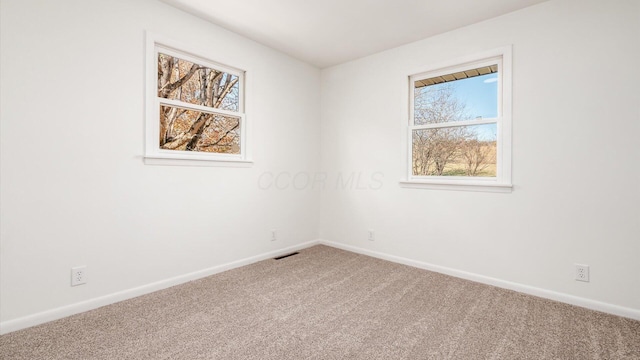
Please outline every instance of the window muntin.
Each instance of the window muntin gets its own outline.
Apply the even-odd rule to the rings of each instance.
[[[496,186],[510,188],[510,48],[502,48],[460,62],[448,64],[437,69],[415,75],[409,77],[410,93],[409,108],[407,180],[402,183],[408,186],[412,184],[443,185],[448,189],[456,185],[485,187]],[[508,66],[505,70],[505,61]]]

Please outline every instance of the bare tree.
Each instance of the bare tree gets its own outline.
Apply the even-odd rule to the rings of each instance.
[[[465,104],[455,97],[455,87],[451,84],[444,84],[437,87],[427,86],[415,89],[414,105],[415,121],[416,125],[451,122],[469,119]]]
[[[480,173],[488,168],[490,164],[495,163],[496,151],[496,141],[483,141],[479,140],[477,134],[473,134],[471,138],[467,139],[462,145],[460,150],[462,159],[464,159],[464,163],[467,176],[478,176]]]
[[[414,131],[412,148],[413,156],[413,174],[420,175],[429,175],[429,169],[433,167],[434,158],[433,157],[433,146],[431,146],[431,137],[423,130]]]
[[[451,127],[447,128],[442,128],[434,129],[432,145],[434,154],[434,164],[432,174],[439,176],[443,175],[447,165],[451,162],[456,159],[460,147],[464,142],[466,135],[466,127]]]
[[[456,158],[461,144],[466,136],[466,127],[457,127],[456,126],[419,130],[413,133],[413,173],[417,175],[433,175],[442,176],[450,162]],[[438,87],[423,87],[415,90],[415,96],[414,117],[416,125],[447,123],[468,119],[465,104],[459,101],[454,95],[454,89],[451,84]]]
[[[238,111],[239,102],[238,77],[234,75],[203,66],[178,58],[163,54],[158,55],[158,96],[183,102],[209,107],[234,111]],[[185,109],[172,106],[161,106],[160,117],[160,134],[159,143],[161,148],[166,149],[190,151],[239,152],[239,136],[240,118],[236,117]]]

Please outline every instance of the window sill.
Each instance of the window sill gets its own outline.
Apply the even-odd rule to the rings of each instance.
[[[428,181],[420,180],[401,180],[399,183],[401,187],[406,188],[431,189],[438,190],[470,191],[504,193],[508,193],[512,192],[513,184],[506,184],[491,182],[451,181],[441,180],[443,181],[433,180]]]
[[[194,159],[183,159],[171,158],[153,157],[145,156],[143,159],[145,165],[187,166],[216,167],[250,167],[253,165],[253,161],[249,160],[229,159],[202,160]]]

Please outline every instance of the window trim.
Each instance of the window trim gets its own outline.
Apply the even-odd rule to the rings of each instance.
[[[404,144],[404,176],[399,182],[401,187],[410,188],[497,192],[512,192],[511,168],[512,132],[511,128],[512,116],[512,46],[506,46],[495,49],[420,68],[416,71],[408,72],[412,74],[403,78],[403,93],[406,97],[403,102]],[[486,177],[415,176],[412,169],[413,153],[412,145],[413,131],[424,128],[435,128],[470,125],[493,124],[497,125],[497,132],[496,177]],[[449,74],[481,66],[498,61],[498,117],[491,118],[476,119],[446,123],[414,125],[414,80]]]
[[[252,164],[249,148],[249,140],[251,126],[249,121],[246,91],[249,77],[246,70],[225,65],[206,56],[197,51],[193,47],[148,31],[145,34],[145,124],[144,163],[148,165],[216,166],[244,167]],[[239,111],[235,112],[186,103],[176,100],[160,98],[157,94],[157,57],[159,52],[195,63],[210,67],[239,77]],[[182,108],[240,118],[240,154],[211,153],[160,149],[158,142],[159,134],[159,110],[161,105],[177,106]]]

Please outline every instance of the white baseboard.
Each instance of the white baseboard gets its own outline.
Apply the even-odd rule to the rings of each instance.
[[[324,240],[319,240],[320,244],[393,262],[448,275],[498,287],[552,300],[582,307],[602,312],[637,320],[640,320],[640,310],[616,305],[540,288],[503,280],[445,267],[365,249],[332,241]]]
[[[66,317],[139,296],[212,275],[229,270],[306,248],[320,243],[319,239],[307,242],[228,263],[152,283],[99,297],[38,313],[0,323],[0,334],[8,333]]]
[[[274,257],[320,244],[393,262],[444,274],[540,297],[632,319],[640,320],[640,310],[597,301],[567,294],[521,284],[498,279],[418,261],[327,240],[313,240],[304,243],[201,270],[115,293],[57,308],[0,323],[0,334],[8,333],[84,312],[163,289],[198,279]]]

